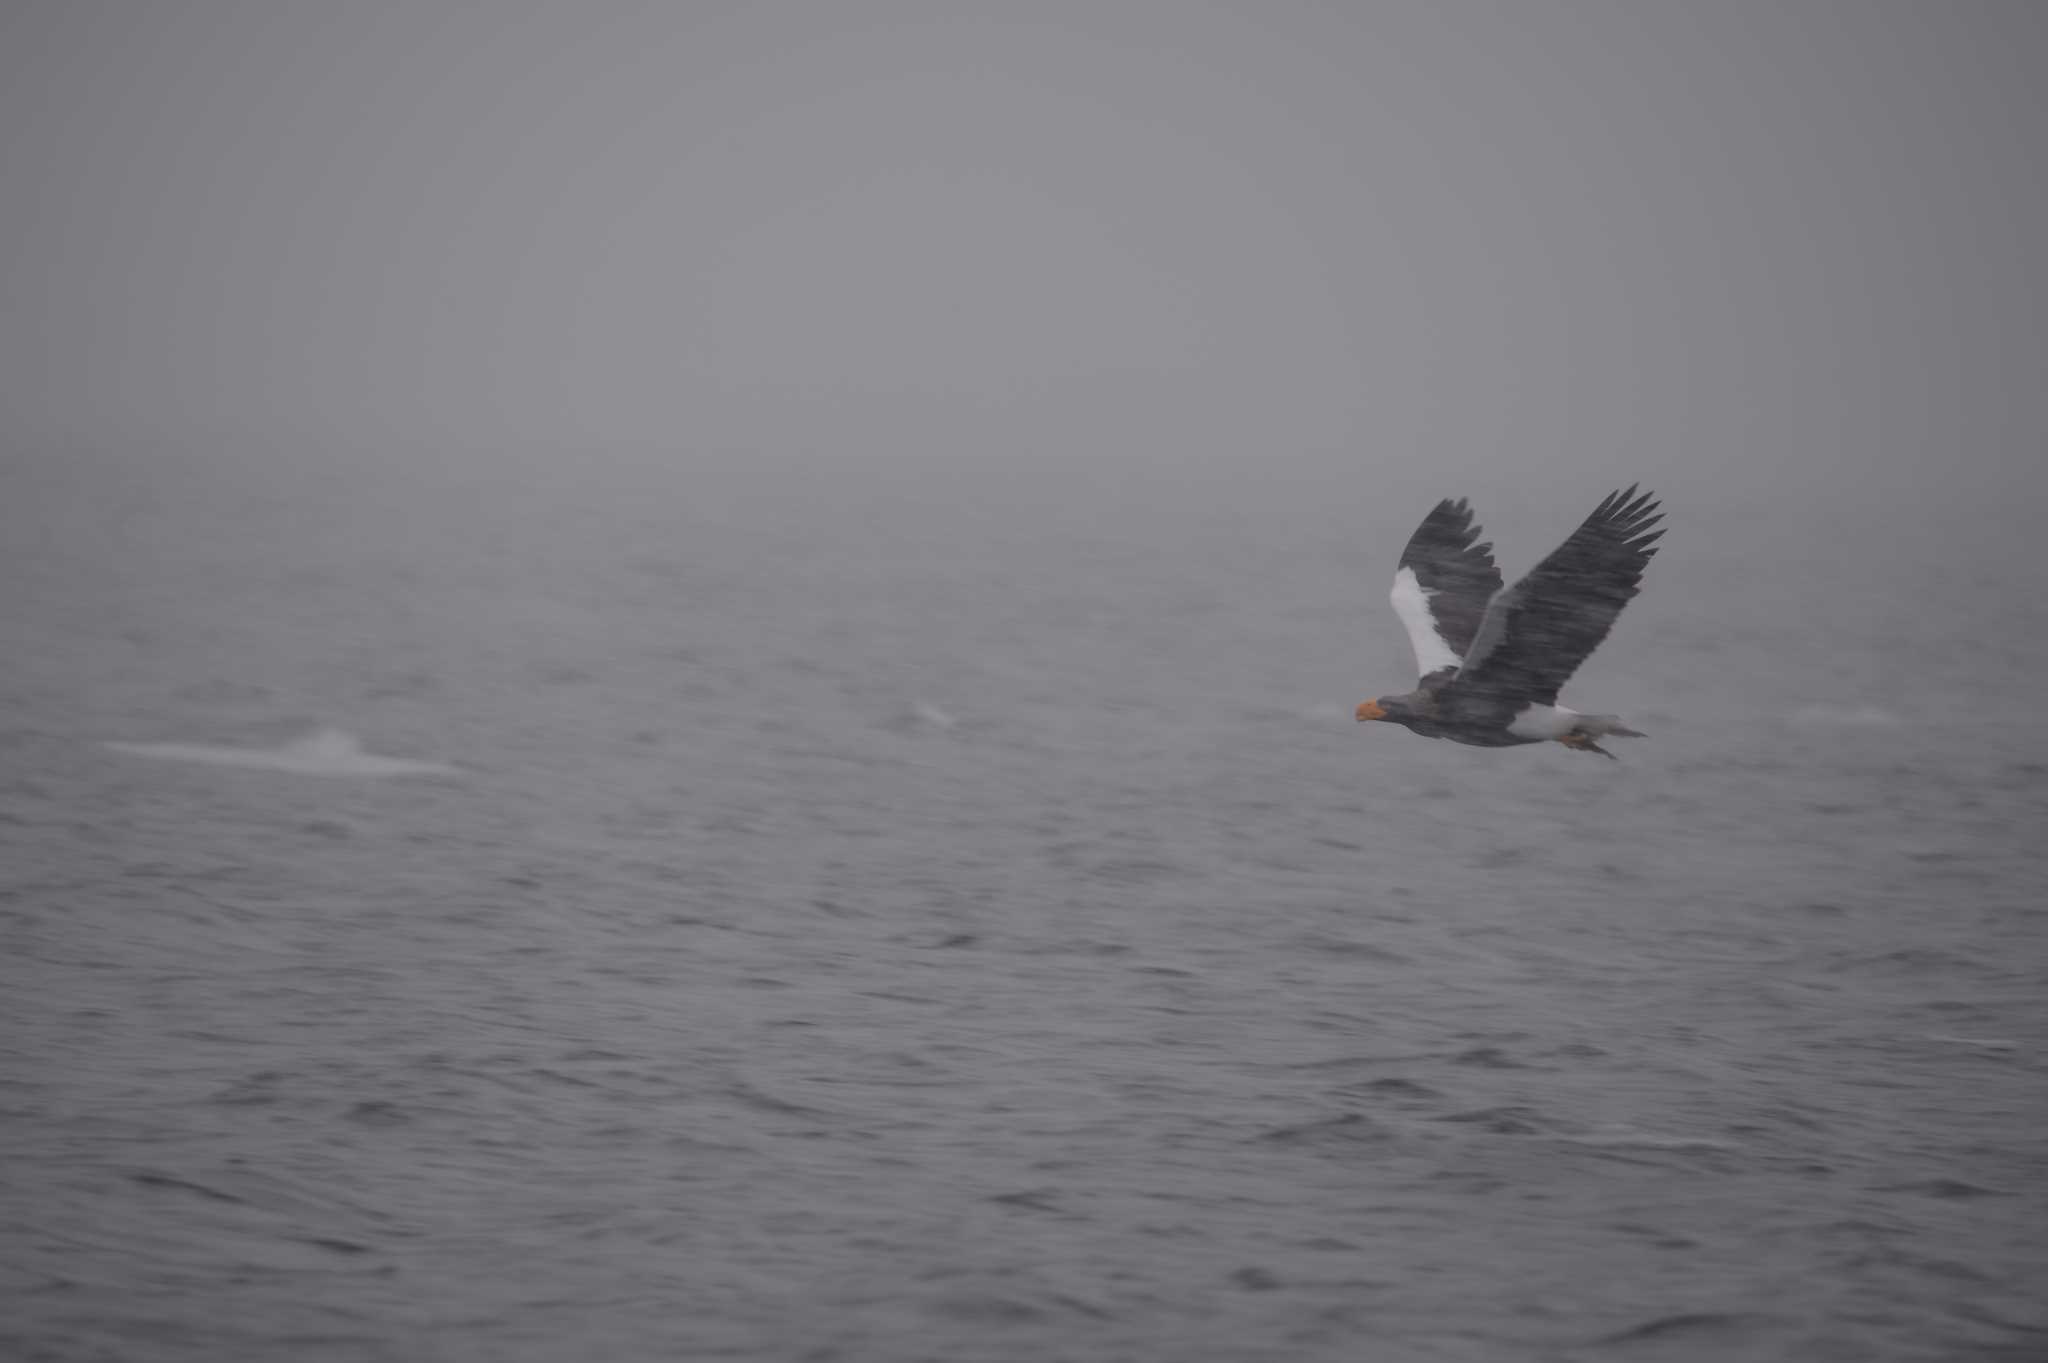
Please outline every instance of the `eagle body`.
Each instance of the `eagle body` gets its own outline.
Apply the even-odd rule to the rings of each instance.
[[[1633,486],[1606,498],[1570,538],[1513,587],[1507,589],[1465,499],[1440,501],[1410,538],[1400,558],[1390,599],[1409,636],[1422,677],[1414,690],[1360,703],[1356,718],[1400,724],[1421,735],[1488,748],[1551,742],[1612,757],[1597,741],[1608,735],[1641,736],[1614,715],[1582,714],[1556,703],[1560,688],[1607,635],[1624,605],[1638,593],[1643,572],[1661,536],[1659,503]]]

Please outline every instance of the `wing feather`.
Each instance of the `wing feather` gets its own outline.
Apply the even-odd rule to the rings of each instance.
[[[1658,500],[1633,486],[1609,496],[1560,547],[1515,585],[1491,600],[1456,684],[1471,695],[1486,694],[1502,700],[1553,705],[1562,686],[1608,634],[1621,610],[1639,591],[1642,574],[1665,530],[1652,528],[1663,518]]]
[[[1422,676],[1462,665],[1482,621],[1489,601],[1501,588],[1502,578],[1492,558],[1492,544],[1478,542],[1482,531],[1473,524],[1473,513],[1465,499],[1440,501],[1413,533],[1402,553],[1389,599],[1407,631]]]

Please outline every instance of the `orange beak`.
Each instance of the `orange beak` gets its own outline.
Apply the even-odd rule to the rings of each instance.
[[[1355,714],[1359,722],[1384,719],[1387,715],[1383,708],[1374,700],[1367,700],[1358,705]]]

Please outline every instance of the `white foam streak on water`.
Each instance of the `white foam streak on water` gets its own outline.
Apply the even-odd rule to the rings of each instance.
[[[1809,704],[1799,708],[1792,716],[1793,723],[1810,726],[1875,727],[1883,728],[1894,727],[1903,722],[1896,714],[1877,706],[1868,704],[1852,706],[1825,704]]]
[[[446,764],[382,756],[366,752],[357,738],[336,729],[321,729],[307,736],[271,747],[246,747],[186,742],[150,742],[108,741],[104,746],[116,752],[162,760],[319,776],[368,777],[450,773],[454,770]]]

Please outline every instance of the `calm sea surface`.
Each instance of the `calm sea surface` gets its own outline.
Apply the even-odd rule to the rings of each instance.
[[[1468,750],[1349,719],[1357,699],[1410,684],[1384,588],[1400,539],[1437,494],[1466,492],[1513,577],[1608,489],[1587,485],[1568,508],[1493,506],[1476,486],[1374,494],[1369,479],[1283,468],[1187,471],[789,460],[754,470],[661,469],[655,460],[262,465],[13,455],[0,467],[0,1352],[14,1360],[1865,1360],[2048,1359],[2048,646],[2041,582],[1976,562],[1967,542],[1874,536],[1821,518],[1725,517],[1674,501],[1645,595],[1566,695],[1653,735],[1619,742],[1620,763],[1560,750]],[[108,742],[277,746],[324,727],[449,773],[375,779],[175,763],[110,749]]]

